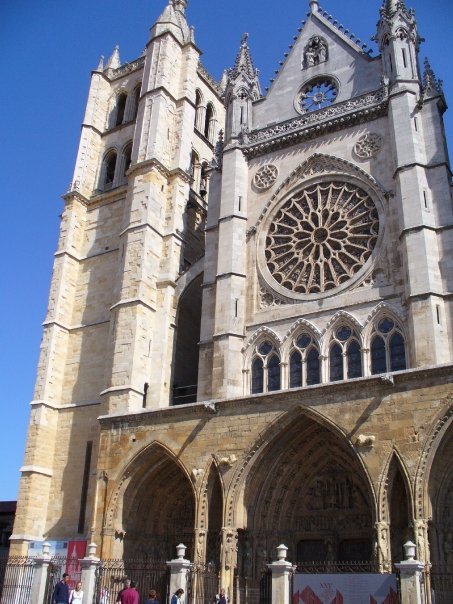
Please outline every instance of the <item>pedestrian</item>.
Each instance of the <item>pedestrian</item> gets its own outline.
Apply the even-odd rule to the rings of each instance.
[[[133,581],[129,581],[129,587],[123,590],[121,596],[121,604],[139,604],[139,594],[137,590]]]
[[[145,602],[144,604],[159,604],[159,602],[157,598],[157,593],[154,589],[150,590],[148,598]]]
[[[183,600],[182,595],[184,594],[184,590],[181,588],[179,588],[174,594],[172,597],[171,602],[171,604],[183,604]]]
[[[229,602],[228,596],[226,595],[225,590],[224,588],[221,588],[218,595],[217,593],[213,601],[214,603],[215,604],[228,604]]]
[[[69,577],[67,573],[63,573],[62,578],[56,585],[53,594],[53,602],[56,604],[69,604],[69,587],[68,585]]]
[[[123,583],[123,589],[121,589],[118,593],[116,601],[118,604],[118,602],[122,602],[122,594],[126,589],[130,588],[130,583],[131,583],[129,579],[125,579]]]
[[[83,596],[82,583],[79,581],[76,585],[75,589],[71,590],[69,599],[69,603],[72,604],[82,604],[83,600]]]

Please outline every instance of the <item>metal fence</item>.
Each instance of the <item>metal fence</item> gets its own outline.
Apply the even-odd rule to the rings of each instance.
[[[30,604],[34,571],[35,571],[34,559],[30,557],[2,557],[0,560],[0,600],[1,604]]]
[[[53,604],[53,600],[52,598],[56,585],[61,578],[66,569],[67,560],[66,556],[54,556],[51,560],[48,571],[44,600],[44,604]],[[80,572],[79,574],[76,580],[80,580]]]
[[[433,565],[430,572],[430,589],[432,597],[432,602],[436,604],[453,604],[453,565]]]
[[[272,584],[272,575],[270,570],[264,565],[258,578],[250,577],[245,577],[235,576],[235,580],[234,589],[237,601],[248,604],[271,604]]]
[[[120,559],[102,560],[97,572],[96,586],[93,604],[114,604],[117,600],[118,594],[123,588],[125,579],[133,581],[144,602],[150,590],[153,589],[157,591],[159,601],[163,603],[167,601],[169,586],[169,572],[166,562],[155,561],[144,558],[135,558],[133,559]]]
[[[322,574],[349,573],[379,573],[379,567],[375,562],[349,561],[311,561],[309,562],[298,562],[295,566],[295,573]]]
[[[215,565],[211,563],[209,564],[194,564],[188,576],[187,591],[187,602],[191,604],[212,604],[218,591],[218,571]]]

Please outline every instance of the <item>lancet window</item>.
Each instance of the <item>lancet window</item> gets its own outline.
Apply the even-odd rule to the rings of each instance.
[[[396,371],[406,369],[406,360],[405,341],[400,329],[394,320],[389,317],[381,318],[375,323],[371,341],[371,373],[376,374],[385,373],[389,371]]]
[[[336,381],[360,377],[363,375],[362,362],[362,354],[359,336],[349,325],[342,325],[336,329],[332,337],[329,353],[329,375],[330,381]]]
[[[252,362],[251,390],[252,394],[280,390],[281,386],[280,356],[274,344],[269,340],[263,340],[256,347]]]
[[[103,163],[102,175],[101,182],[103,190],[107,190],[111,189],[114,185],[116,168],[117,160],[117,153],[112,150],[105,157]]]
[[[122,124],[124,120],[126,106],[128,94],[124,92],[119,95],[117,100],[116,111],[115,126],[118,126]]]
[[[206,138],[211,142],[213,142],[214,138],[215,111],[212,103],[208,103],[206,110],[204,129],[203,133]]]
[[[290,388],[293,388],[312,385],[320,383],[320,366],[319,349],[316,340],[308,332],[304,332],[294,339],[294,347],[290,355]]]

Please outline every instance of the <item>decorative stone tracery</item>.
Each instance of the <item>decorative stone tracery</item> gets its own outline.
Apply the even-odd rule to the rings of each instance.
[[[373,133],[367,133],[358,140],[354,146],[354,151],[355,155],[361,159],[366,159],[374,157],[378,155],[381,150],[382,144],[382,139],[380,135]]]
[[[375,247],[379,230],[378,212],[370,196],[356,185],[338,180],[309,186],[297,192],[280,207],[272,221],[266,237],[265,253],[267,266],[271,275],[276,282],[291,292],[307,294],[317,294],[329,291],[346,282],[362,269]]]
[[[259,169],[256,173],[253,180],[253,184],[259,191],[263,191],[270,188],[275,182],[277,178],[278,174],[278,170],[276,166],[272,164],[266,164]]]

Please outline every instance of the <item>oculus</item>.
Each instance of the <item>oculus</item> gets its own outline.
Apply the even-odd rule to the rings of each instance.
[[[296,192],[283,203],[272,217],[265,238],[264,250],[266,267],[274,280],[284,289],[295,294],[322,294],[343,285],[356,276],[364,268],[376,245],[379,233],[379,218],[377,209],[369,194],[356,184],[338,180],[325,182],[317,182]]]
[[[303,114],[312,111],[325,108],[334,103],[338,95],[338,87],[336,83],[332,78],[326,77],[322,77],[309,81],[300,91],[296,100],[296,106],[298,111]]]

